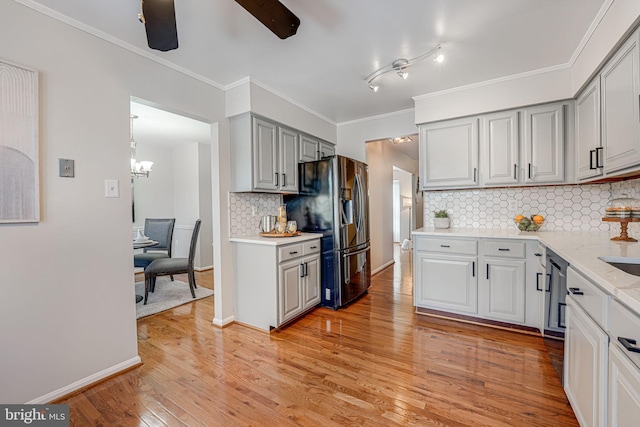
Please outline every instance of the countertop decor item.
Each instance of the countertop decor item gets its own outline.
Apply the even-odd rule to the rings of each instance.
[[[301,235],[301,231],[289,232],[281,232],[283,233],[273,231],[271,232],[260,232],[259,235],[265,237],[293,237]]]
[[[627,230],[629,222],[640,222],[640,218],[633,218],[629,217],[623,218],[609,217],[605,217],[601,219],[605,222],[620,222],[621,231],[620,236],[612,237],[611,240],[616,241],[637,242],[637,239],[628,236],[628,232]]]
[[[445,210],[437,210],[439,211],[435,211],[434,226],[434,228],[443,229],[449,228],[450,226],[450,219],[447,211]]]
[[[627,194],[622,194],[622,197],[610,200],[605,209],[605,217],[610,218],[629,218],[633,217],[636,218],[640,217],[640,200],[633,198],[627,197]]]
[[[539,230],[543,223],[545,218],[539,214],[532,215],[528,218],[521,214],[515,217],[514,219],[519,230],[524,231],[529,231],[534,232]]]

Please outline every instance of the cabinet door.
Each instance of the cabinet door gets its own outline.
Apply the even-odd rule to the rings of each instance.
[[[482,159],[482,165],[483,185],[495,185],[514,184],[519,182],[519,137],[518,112],[514,111],[505,112],[486,115],[481,118],[480,151]]]
[[[566,300],[567,326],[565,334],[564,373],[564,388],[579,423],[581,427],[587,427],[606,426],[606,406],[607,372],[608,367],[607,355],[608,335],[604,333],[594,321],[568,296]]]
[[[335,146],[331,144],[324,142],[320,142],[319,154],[319,158],[321,159],[325,157],[331,156],[335,154]]]
[[[639,109],[640,95],[639,45],[638,41],[640,33],[636,32],[620,49],[601,72],[602,98],[602,144],[605,151],[604,172],[607,173],[635,166],[640,164],[640,113]]]
[[[278,187],[281,192],[298,193],[298,162],[299,156],[298,154],[299,136],[298,132],[281,126],[278,133],[279,139],[279,164]]]
[[[560,103],[528,108],[523,111],[524,152],[525,156],[525,183],[531,183],[564,182],[564,163],[565,141],[564,116],[564,106]]]
[[[253,168],[253,187],[257,189],[275,191],[278,189],[277,181],[278,167],[278,142],[277,125],[258,118],[253,118],[253,142],[252,146]]]
[[[576,117],[575,130],[577,179],[586,179],[602,175],[602,154],[600,126],[601,120],[600,111],[600,80],[598,76],[584,91],[576,100]]]
[[[417,253],[415,270],[416,281],[415,286],[415,305],[420,307],[431,308],[464,313],[477,313],[477,292],[476,257],[442,256],[423,253]]]
[[[303,308],[303,298],[301,284],[301,278],[304,272],[303,267],[299,259],[281,264],[279,268],[279,281],[278,285],[279,301],[279,325],[293,318],[302,312]]]
[[[316,306],[321,302],[320,285],[320,257],[318,255],[304,259],[304,275],[305,273],[303,288],[304,286],[304,292],[303,309],[305,309]]]
[[[480,315],[490,319],[523,324],[525,320],[525,261],[519,261],[491,259],[486,261],[484,274],[479,283],[478,296],[478,310]]]
[[[420,180],[422,184],[422,189],[427,190],[432,188],[455,187],[471,187],[478,186],[478,118],[467,118],[420,126],[419,160],[420,174]]]
[[[300,146],[299,155],[300,153],[299,161],[302,162],[314,161],[318,159],[319,147],[320,142],[316,139],[310,137],[306,135],[302,134],[300,137]]]
[[[609,427],[620,427],[637,425],[640,419],[640,368],[635,365],[621,353],[617,346],[612,343],[609,349],[609,377],[608,400]]]

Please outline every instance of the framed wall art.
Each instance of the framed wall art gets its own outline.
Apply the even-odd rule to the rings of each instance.
[[[39,196],[39,149],[38,126],[38,72],[0,60],[0,223],[19,223],[40,222]]]

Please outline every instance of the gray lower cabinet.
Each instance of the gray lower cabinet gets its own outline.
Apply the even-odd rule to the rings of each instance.
[[[320,303],[320,276],[319,272],[320,256],[317,254],[310,256],[304,257],[285,262],[279,265],[279,323],[282,324],[296,317],[308,309],[314,307]]]
[[[538,247],[537,242],[512,239],[482,238],[456,238],[433,236],[414,235],[414,303],[416,307],[467,315],[484,319],[539,328],[540,297],[536,287],[536,279],[539,267],[535,252]]]
[[[320,259],[320,238],[316,238],[297,243],[279,244],[266,244],[258,239],[248,239],[232,240],[235,263],[234,267],[235,295],[235,321],[245,324],[267,331],[281,326],[315,307],[321,302],[320,293],[321,278]]]

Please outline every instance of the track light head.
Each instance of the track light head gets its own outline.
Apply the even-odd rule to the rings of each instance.
[[[372,83],[369,83],[369,87],[372,91],[377,92],[379,88],[379,86],[371,84]]]

